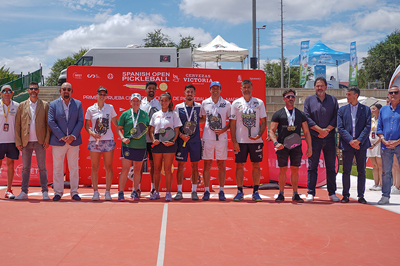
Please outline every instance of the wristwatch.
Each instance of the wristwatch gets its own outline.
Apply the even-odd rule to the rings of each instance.
[[[275,147],[278,143],[276,140],[274,143],[274,145]]]

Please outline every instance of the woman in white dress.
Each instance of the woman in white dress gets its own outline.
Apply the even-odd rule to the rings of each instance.
[[[373,166],[373,175],[375,184],[369,189],[375,191],[380,191],[382,188],[382,170],[381,147],[381,142],[380,138],[376,134],[379,115],[379,112],[382,105],[377,103],[371,106],[372,119],[371,120],[371,130],[369,138],[370,138],[371,146],[367,151],[367,157],[369,157],[371,162]]]

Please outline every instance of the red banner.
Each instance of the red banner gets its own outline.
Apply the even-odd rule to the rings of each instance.
[[[188,84],[193,84],[196,88],[196,94],[195,101],[200,103],[205,99],[210,97],[210,91],[209,86],[212,81],[220,81],[222,88],[221,96],[231,102],[242,96],[240,85],[243,80],[251,80],[253,84],[253,96],[265,101],[266,97],[265,88],[265,73],[260,70],[230,70],[214,69],[180,68],[99,67],[71,66],[67,72],[67,80],[72,84],[73,90],[72,97],[82,101],[84,114],[88,107],[96,102],[96,92],[99,86],[105,86],[108,90],[107,103],[112,104],[119,118],[122,112],[130,108],[130,95],[135,92],[145,96],[145,85],[147,81],[153,80],[157,82],[158,86],[156,97],[167,91],[173,96],[174,105],[184,101],[184,87]],[[80,184],[91,184],[90,175],[91,168],[90,159],[90,154],[87,148],[89,136],[86,131],[82,130],[83,143],[80,150]],[[234,156],[232,145],[230,141],[226,166],[226,185],[236,185]],[[117,136],[114,128],[114,136],[117,144],[113,162],[114,172],[113,183],[117,183],[121,167],[120,155],[121,151],[121,141]],[[261,183],[269,182],[269,172],[267,160],[269,151],[265,147],[261,175]],[[185,191],[190,190],[191,184],[190,178],[191,174],[190,164],[187,162],[184,174],[185,181],[183,185]],[[247,163],[245,167],[245,174],[244,185],[252,185],[251,170],[251,164]],[[143,191],[150,190],[150,178],[148,173],[144,173],[141,186]],[[99,183],[105,183],[105,171],[102,163],[99,174]],[[213,183],[217,182],[218,171],[215,163],[211,171]],[[174,160],[173,189],[176,190],[176,170],[177,164]],[[201,178],[199,182],[198,191],[204,191],[204,186]],[[199,162],[200,178],[202,175],[203,163]],[[127,189],[132,189],[132,182],[128,180]],[[162,186],[164,186],[164,178],[162,174]]]

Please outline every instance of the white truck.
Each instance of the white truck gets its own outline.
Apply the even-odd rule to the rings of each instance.
[[[92,48],[81,57],[74,65],[85,66],[108,66],[131,67],[182,67],[189,68],[193,67],[192,50],[191,48],[179,49],[179,50],[175,47],[158,47],[140,48],[122,47],[120,48]],[[67,69],[62,70],[58,79],[58,84],[60,85],[66,81],[67,77]]]

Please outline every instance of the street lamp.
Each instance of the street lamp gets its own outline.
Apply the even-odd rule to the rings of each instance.
[[[258,69],[260,69],[260,35],[259,31],[260,29],[264,30],[266,27],[266,25],[264,25],[260,28],[255,28],[257,29],[258,39]]]

